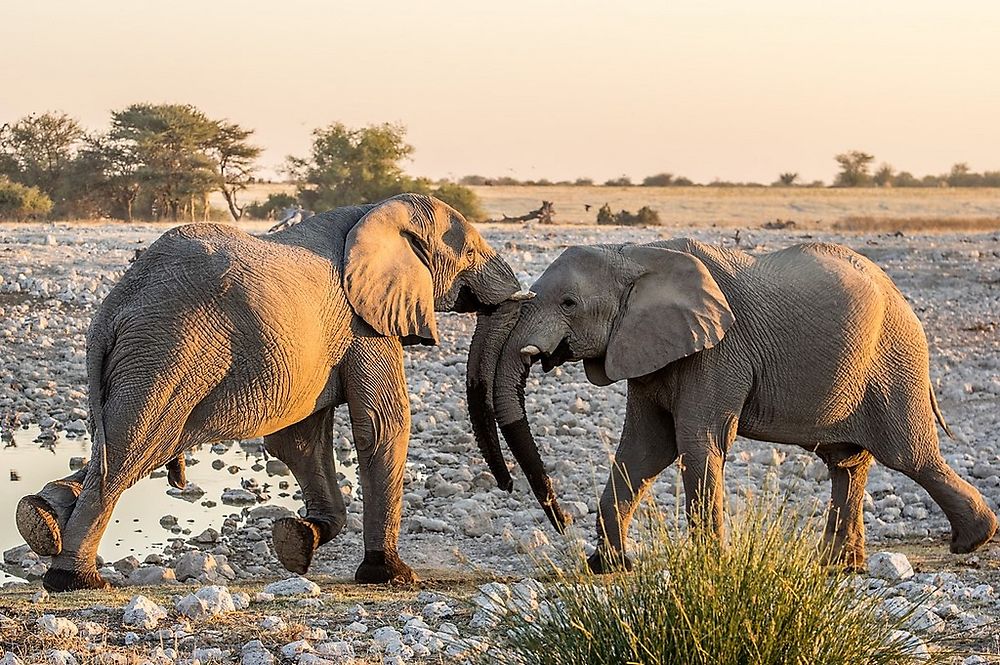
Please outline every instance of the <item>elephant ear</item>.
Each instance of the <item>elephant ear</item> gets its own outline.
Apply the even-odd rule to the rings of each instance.
[[[607,380],[614,381],[646,375],[664,367],[672,362],[713,346],[722,339],[735,320],[727,299],[703,263],[692,254],[655,247],[633,246],[622,249],[624,257],[640,265],[642,271],[626,294],[621,311],[612,331],[605,358],[604,369]]]
[[[414,339],[428,345],[438,344],[438,336],[434,311],[434,292],[430,266],[429,250],[421,228],[413,219],[414,210],[403,201],[390,199],[369,211],[349,232],[346,239],[343,278],[347,298],[356,313],[375,330],[383,335]]]

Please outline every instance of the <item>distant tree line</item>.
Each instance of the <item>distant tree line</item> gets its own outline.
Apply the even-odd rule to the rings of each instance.
[[[400,165],[414,150],[405,140],[405,128],[391,123],[352,129],[338,122],[314,132],[311,153],[305,157],[289,157],[287,169],[297,185],[295,194],[274,194],[261,204],[243,205],[239,194],[254,182],[261,149],[250,141],[254,131],[228,121],[212,119],[193,106],[172,104],[136,104],[112,113],[107,130],[90,133],[65,112],[30,115],[0,127],[0,219],[65,218],[104,218],[178,221],[252,217],[268,218],[291,206],[323,210],[343,205],[369,203],[406,191],[430,194],[445,200],[473,220],[484,217],[474,191],[450,181],[435,182],[406,175]],[[210,208],[210,193],[219,191],[227,205],[225,211]]]
[[[248,141],[253,132],[227,120],[211,119],[193,106],[173,104],[134,104],[112,113],[108,129],[88,134],[75,119],[63,113],[32,114],[0,128],[0,202],[0,216],[18,218],[48,214],[62,218],[172,219],[207,219],[211,212],[208,202],[209,192],[220,191],[233,218],[240,219],[243,211],[237,196],[253,179],[254,162],[262,150]]]
[[[290,207],[324,210],[343,205],[373,202],[406,191],[430,194],[442,199],[473,220],[484,218],[479,200],[470,186],[595,186],[593,178],[556,181],[468,175],[455,182],[415,177],[404,172],[402,163],[414,154],[402,124],[377,124],[353,129],[339,122],[315,130],[309,155],[287,158],[286,170],[296,186],[295,193],[272,194],[266,201],[245,206],[241,193],[255,181],[261,148],[251,142],[253,131],[224,119],[213,119],[191,105],[140,103],[112,112],[106,130],[86,132],[75,119],[62,112],[32,114],[0,127],[0,219],[61,218],[109,218],[177,221],[250,217],[271,219]],[[973,172],[966,163],[955,164],[947,174],[918,177],[884,163],[874,168],[875,156],[856,149],[834,156],[839,169],[832,187],[1000,187],[1000,171]],[[603,182],[605,187],[765,187],[762,183],[715,180],[704,184],[667,172],[659,172],[634,183],[626,174]],[[782,172],[770,187],[826,187],[822,181],[802,183],[797,172]],[[216,191],[226,203],[225,209],[213,210],[208,199]]]

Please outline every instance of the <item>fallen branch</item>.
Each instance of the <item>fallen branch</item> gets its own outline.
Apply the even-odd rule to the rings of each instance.
[[[537,209],[516,217],[511,217],[504,214],[501,219],[493,219],[483,220],[487,223],[513,223],[526,222],[536,220],[541,224],[554,224],[553,218],[555,213],[552,201],[543,201],[541,207]]]

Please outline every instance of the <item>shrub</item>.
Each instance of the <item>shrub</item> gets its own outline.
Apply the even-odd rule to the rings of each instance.
[[[628,176],[623,176],[605,181],[604,186],[619,186],[623,187],[632,186],[633,184],[631,180]]]
[[[286,209],[298,206],[298,200],[295,196],[284,193],[271,193],[265,201],[248,204],[244,209],[244,213],[251,218],[264,220],[275,219],[277,214]]]
[[[649,187],[664,187],[672,185],[673,175],[665,172],[645,177],[642,182],[642,186]]]
[[[948,654],[939,651],[926,660],[915,657],[913,643],[892,632],[910,617],[889,620],[879,613],[882,598],[857,592],[844,573],[828,569],[819,562],[815,537],[817,519],[804,520],[782,509],[766,512],[754,503],[733,521],[726,548],[697,530],[686,534],[657,514],[652,520],[648,545],[629,574],[593,577],[579,572],[561,573],[556,569],[546,610],[531,618],[515,612],[506,617],[496,634],[504,636],[499,650],[490,653],[502,662],[547,665],[645,663],[682,663],[690,665],[768,665],[774,663],[877,665],[892,663],[939,662]]]
[[[485,217],[479,198],[474,191],[462,185],[448,182],[443,182],[430,192],[431,195],[450,205],[457,210],[469,220],[480,220]]]
[[[648,226],[659,225],[661,221],[657,212],[648,206],[643,206],[636,214],[624,209],[616,213],[612,212],[609,205],[606,202],[597,212],[597,225],[641,226]]]
[[[36,187],[29,187],[0,177],[0,219],[21,221],[46,215],[53,208],[53,203],[49,196]]]

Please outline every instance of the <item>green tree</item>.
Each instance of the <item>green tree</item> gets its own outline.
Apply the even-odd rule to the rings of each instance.
[[[141,192],[142,183],[139,176],[139,170],[142,165],[139,156],[128,142],[115,139],[108,134],[94,134],[87,137],[74,162],[69,176],[72,184],[71,197],[71,210],[75,216],[84,217],[105,216],[132,221],[136,202]]]
[[[436,187],[428,180],[420,178],[414,179],[404,173],[401,162],[412,154],[414,148],[405,141],[406,129],[401,125],[388,123],[353,129],[339,122],[313,131],[313,142],[310,157],[289,157],[289,170],[299,183],[298,198],[307,207],[316,210],[325,210],[341,206],[376,202],[403,192],[413,192],[433,195],[448,203],[470,219],[482,218],[477,196],[466,187],[452,183],[444,183]]]
[[[375,202],[405,191],[412,181],[404,175],[400,162],[412,154],[414,148],[405,142],[405,127],[389,123],[352,129],[340,122],[314,131],[311,155],[307,158],[289,157],[290,172],[300,181],[299,198],[306,206],[316,210],[324,210],[342,206]]]
[[[288,208],[296,207],[298,204],[298,200],[295,196],[285,193],[271,193],[265,201],[249,204],[245,206],[244,210],[245,214],[255,219],[275,219],[278,213]]]
[[[206,206],[208,192],[217,188],[219,181],[215,162],[207,153],[217,133],[218,125],[193,106],[173,104],[135,104],[113,114],[109,138],[127,151],[138,165],[135,175],[150,196],[153,215],[157,218],[167,215],[176,222],[183,210],[189,208],[192,215],[199,200]]]
[[[835,160],[840,166],[841,170],[836,177],[835,186],[844,187],[857,187],[869,185],[872,181],[869,169],[874,159],[873,155],[857,150],[852,150],[848,152],[836,155]]]
[[[0,176],[0,219],[20,221],[38,216],[44,216],[53,208],[53,202],[46,194],[37,187],[28,186],[10,181],[5,176]]]
[[[17,182],[32,187],[37,187],[55,201],[65,199],[67,186],[66,175],[84,137],[84,133],[78,122],[67,114],[59,112],[49,112],[41,114],[31,114],[0,128],[0,173]]]
[[[238,204],[237,193],[244,190],[253,179],[256,161],[261,152],[260,148],[249,143],[248,139],[253,134],[253,130],[245,129],[238,125],[227,121],[217,121],[215,135],[208,141],[208,153],[215,160],[219,189],[226,201],[231,215],[236,220],[241,220],[245,207]]]

